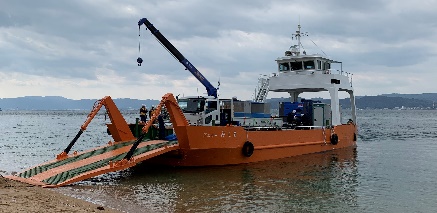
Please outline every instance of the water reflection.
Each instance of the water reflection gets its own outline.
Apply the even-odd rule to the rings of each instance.
[[[437,168],[434,164],[437,160],[437,118],[435,110],[364,110],[358,112],[359,137],[357,142],[359,155],[353,150],[342,150],[246,165],[218,167],[192,168],[152,168],[145,166],[139,166],[129,170],[105,175],[72,186],[55,189],[66,194],[129,212],[173,212],[194,211],[198,212],[221,211],[245,212],[243,211],[297,212],[434,212],[437,207],[437,193],[434,189],[437,184]],[[67,146],[90,111],[3,111],[0,115],[0,175],[11,174],[52,159]],[[110,137],[106,133],[105,116],[97,115],[73,149],[80,151],[106,144]],[[136,110],[123,114],[127,121],[133,122],[138,114]]]
[[[279,212],[288,212],[353,211],[358,207],[357,200],[358,173],[357,168],[357,151],[353,147],[336,151],[301,156],[290,158],[243,165],[215,167],[193,168],[163,168],[140,165],[124,172],[99,177],[73,186],[59,189],[66,193],[73,193],[83,199],[98,201],[106,205],[130,212],[184,212],[188,211],[203,212],[255,212]]]

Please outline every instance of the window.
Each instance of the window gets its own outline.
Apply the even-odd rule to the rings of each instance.
[[[179,107],[183,110],[187,109],[188,105],[187,107],[188,104],[186,100],[179,100],[178,103]]]
[[[217,101],[209,101],[205,104],[207,104],[206,113],[207,114],[215,110],[217,110]]]
[[[305,61],[303,62],[304,64],[304,68],[307,69],[315,69],[315,66],[314,61]]]
[[[279,65],[279,71],[289,71],[290,69],[290,67],[288,63],[282,63],[280,64]]]
[[[319,60],[317,60],[317,70],[320,70],[321,68],[321,61]]]
[[[302,70],[302,62],[298,61],[300,62],[291,62],[290,65],[291,70]]]
[[[205,100],[201,99],[179,99],[178,102],[179,107],[181,108],[184,113],[193,113],[200,112],[204,111]]]

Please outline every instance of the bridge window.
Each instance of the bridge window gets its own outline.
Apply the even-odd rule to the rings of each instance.
[[[289,71],[290,69],[289,63],[283,63],[279,64],[279,71]]]
[[[200,112],[204,111],[205,101],[206,100],[200,99],[179,99],[178,102],[179,107],[181,108],[184,113],[193,113]]]
[[[324,63],[323,64],[323,68],[321,69],[325,70],[330,69],[330,63],[326,62]]]
[[[302,70],[302,62],[300,61],[296,62],[291,62],[290,65],[291,70]]]
[[[183,110],[187,109],[188,105],[187,107],[188,104],[187,101],[183,100],[179,101],[178,102],[179,107]]]
[[[303,62],[304,64],[304,68],[307,69],[315,69],[315,66],[314,61],[305,61]]]
[[[321,61],[319,60],[317,60],[317,70],[320,70],[321,68]]]

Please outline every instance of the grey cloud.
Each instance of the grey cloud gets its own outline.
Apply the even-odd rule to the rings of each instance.
[[[239,83],[256,84],[256,76],[260,73],[272,73],[276,68],[275,60],[292,43],[291,34],[295,31],[299,18],[304,30],[310,32],[310,38],[330,38],[340,42],[354,38],[366,45],[376,45],[368,51],[336,49],[323,49],[349,66],[377,65],[402,67],[422,63],[435,55],[435,50],[427,43],[435,43],[437,13],[428,9],[418,10],[414,8],[410,10],[400,9],[402,2],[377,0],[361,1],[338,0],[324,1],[295,1],[283,0],[279,1],[247,0],[243,1],[221,0],[204,1],[198,0],[176,1],[165,1],[155,0],[140,2],[131,0],[101,3],[94,1],[61,1],[51,0],[31,1],[17,0],[0,3],[0,29],[22,29],[19,33],[29,34],[16,36],[35,36],[63,54],[57,55],[46,50],[34,48],[14,39],[5,40],[7,48],[1,46],[0,73],[6,68],[13,71],[60,78],[96,79],[95,69],[107,68],[115,71],[117,75],[125,77],[132,84],[140,83],[138,77],[144,73],[164,75],[168,80],[188,78],[190,74],[160,46],[153,36],[143,28],[141,38],[143,66],[137,68],[135,60],[138,55],[138,30],[137,21],[143,17],[147,18],[203,73],[202,67],[210,71],[205,76],[213,82],[218,77],[239,76],[240,71],[257,73],[247,79],[228,79]],[[259,41],[271,46],[278,47],[290,39],[283,48],[261,49],[237,48],[236,39],[229,35],[229,39],[219,44],[224,46],[217,50],[217,44],[207,43],[222,39],[223,33],[236,30],[248,33],[261,33],[273,39],[268,41]],[[413,46],[409,43],[414,39],[424,42]],[[125,7],[132,7],[131,13],[124,11]],[[398,63],[386,63],[391,61]]]

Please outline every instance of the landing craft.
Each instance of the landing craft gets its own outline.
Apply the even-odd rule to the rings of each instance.
[[[145,25],[165,48],[181,63],[205,86],[209,96],[184,97],[176,99],[171,93],[165,94],[148,122],[139,130],[130,128],[109,96],[98,101],[77,134],[64,151],[53,160],[26,170],[14,176],[6,176],[8,178],[45,187],[55,187],[62,186],[110,172],[126,169],[140,163],[179,166],[204,166],[242,164],[294,156],[356,146],[357,131],[354,99],[351,74],[341,70],[333,70],[330,64],[341,63],[318,54],[309,55],[300,52],[301,26],[293,35],[299,43],[289,48],[283,57],[276,58],[277,72],[270,76],[260,76],[258,87],[253,101],[241,101],[234,98],[222,99],[218,97],[217,90],[146,18],[139,20],[139,26]],[[114,140],[100,147],[80,153],[70,151],[83,132],[103,105],[111,121],[107,126]],[[270,106],[265,102],[268,92],[286,92],[290,94],[290,101],[280,103],[278,116],[270,115]],[[340,91],[348,92],[351,102],[351,117],[345,125],[341,120],[340,108],[338,95]],[[331,98],[330,105],[310,100],[302,100],[299,95],[305,92],[321,92],[328,91]],[[163,128],[162,110],[164,106],[172,124],[175,136]],[[156,135],[150,133],[157,130],[154,126],[158,126],[158,131],[167,133],[156,140]],[[140,66],[143,61],[140,57],[136,60]],[[159,125],[154,124],[158,118]]]

